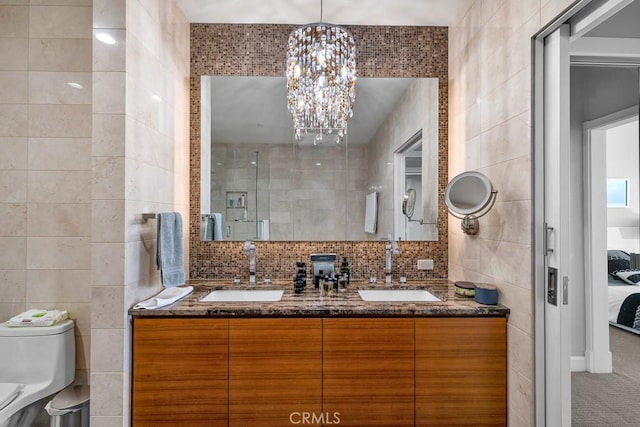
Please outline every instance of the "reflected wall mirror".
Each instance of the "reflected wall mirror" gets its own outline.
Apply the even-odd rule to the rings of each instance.
[[[437,226],[427,234],[418,234],[412,237],[399,230],[400,224],[408,222],[395,202],[404,196],[405,176],[397,174],[398,150],[417,133],[421,134],[420,177],[421,203],[415,208],[416,219],[437,214],[438,158],[438,78],[359,78],[356,82],[356,102],[346,137],[338,144],[333,137],[316,143],[311,136],[296,142],[286,102],[286,82],[284,77],[202,76],[201,81],[201,239],[230,241],[257,240],[288,241],[355,241],[393,238],[401,240],[438,240]],[[365,197],[372,192],[378,192],[376,233],[365,233]]]

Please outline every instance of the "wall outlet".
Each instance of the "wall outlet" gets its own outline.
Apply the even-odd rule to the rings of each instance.
[[[431,259],[419,259],[417,262],[417,269],[420,270],[433,270],[434,268],[434,261]]]

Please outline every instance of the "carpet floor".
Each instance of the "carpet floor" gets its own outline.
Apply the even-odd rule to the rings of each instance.
[[[610,345],[613,358],[613,374],[595,374],[583,372],[572,372],[572,425],[576,427],[623,427],[640,426],[640,336],[614,327],[610,325]]]

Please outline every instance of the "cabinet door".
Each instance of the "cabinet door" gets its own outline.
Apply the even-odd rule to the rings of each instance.
[[[323,328],[323,412],[330,423],[346,426],[414,426],[414,318],[375,318],[345,319],[324,319]]]
[[[506,318],[418,318],[416,322],[416,426],[506,426]]]
[[[230,344],[229,351],[229,408],[230,426],[242,427],[251,426],[282,426],[300,423],[304,414],[321,414],[321,353],[321,319],[276,319],[262,318],[260,319],[231,319],[229,333]]]
[[[177,318],[153,319],[133,317],[132,422],[133,427],[148,426],[156,427],[161,426],[227,426],[228,406],[227,392],[228,384],[228,320],[220,319],[181,319]]]

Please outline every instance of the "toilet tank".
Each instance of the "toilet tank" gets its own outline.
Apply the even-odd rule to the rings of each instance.
[[[46,383],[59,384],[63,387],[72,382],[75,376],[75,352],[74,321],[69,319],[56,325],[48,327],[8,327],[4,324],[0,324],[0,378],[0,382],[29,384],[38,383]]]

